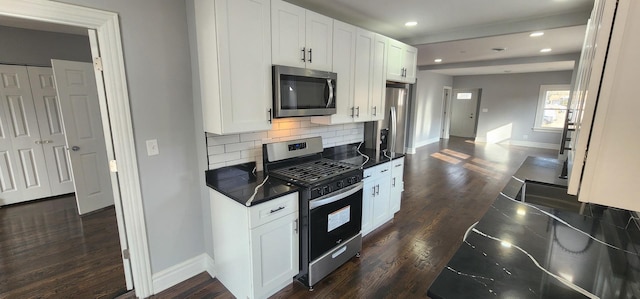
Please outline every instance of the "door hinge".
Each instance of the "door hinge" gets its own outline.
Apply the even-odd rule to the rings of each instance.
[[[116,160],[110,160],[109,162],[109,166],[110,172],[116,173],[117,171],[118,173],[117,164]]]
[[[94,67],[97,71],[103,71],[103,66],[101,57],[94,57],[93,61]]]
[[[124,259],[130,259],[130,254],[128,249],[125,249],[122,251],[122,255]]]

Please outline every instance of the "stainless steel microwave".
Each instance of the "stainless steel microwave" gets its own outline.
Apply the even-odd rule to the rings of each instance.
[[[273,85],[274,117],[279,118],[285,117],[308,116],[319,116],[336,114],[336,87],[337,74],[332,72],[321,71],[285,66],[273,65]]]

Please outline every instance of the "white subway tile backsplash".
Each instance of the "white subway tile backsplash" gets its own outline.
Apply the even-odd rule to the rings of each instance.
[[[323,137],[323,144],[324,148],[340,145],[359,142],[363,141],[364,123],[343,124],[327,126],[310,123],[310,117],[303,117],[301,118],[293,118],[275,119],[273,125],[273,129],[265,132],[256,132],[227,135],[222,135],[207,134],[209,162],[209,169],[213,169],[233,165],[255,161],[258,171],[262,170],[262,144],[319,136]]]
[[[217,145],[213,146],[209,146],[208,149],[208,154],[210,155],[214,155],[221,154],[225,152],[225,146],[223,145]]]
[[[230,135],[208,135],[208,144],[211,145],[222,145],[230,143],[239,142],[240,142],[240,139],[239,134],[234,134]]]
[[[225,147],[225,152],[233,152],[247,150],[255,147],[255,142],[253,141],[249,141],[247,142],[226,144]]]
[[[227,153],[215,155],[210,155],[209,158],[209,163],[218,163],[230,161],[240,159],[241,157],[241,153],[239,152],[230,152],[232,153]]]
[[[240,141],[243,142],[250,141],[261,140],[267,138],[268,136],[267,132],[256,132],[252,133],[246,133],[240,134]]]

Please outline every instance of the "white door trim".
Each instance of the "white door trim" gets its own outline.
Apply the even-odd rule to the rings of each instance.
[[[119,189],[114,190],[114,194],[121,194],[120,198],[123,209],[124,219],[117,219],[125,222],[133,278],[137,297],[147,297],[153,294],[153,287],[144,213],[136,157],[124,63],[118,17],[117,13],[109,12],[68,4],[43,0],[0,0],[0,15],[26,19],[95,29],[98,35],[98,45],[102,57],[103,73],[109,118],[104,120],[103,126],[109,125],[111,129],[113,140],[105,140],[108,147],[112,146],[118,162]],[[115,159],[112,154],[109,159]]]

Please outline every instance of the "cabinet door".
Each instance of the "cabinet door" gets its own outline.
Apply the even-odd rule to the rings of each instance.
[[[372,210],[373,216],[373,229],[377,228],[392,218],[393,214],[390,211],[390,185],[391,179],[388,171],[376,179],[375,193],[375,197],[373,201],[373,206]]]
[[[404,189],[403,177],[404,165],[404,157],[402,158],[391,161],[391,180],[390,203],[390,212],[393,214],[399,211],[401,206],[401,196]]]
[[[293,277],[298,273],[299,267],[299,251],[298,220],[297,213],[292,213],[278,219],[260,226],[251,231],[251,245],[253,265],[253,280],[255,298],[266,298],[293,281]]]
[[[50,189],[44,156],[32,94],[26,67],[18,66],[0,65],[0,126],[0,153],[2,164],[0,175],[0,205],[10,204],[50,196]]]
[[[361,228],[363,237],[373,230],[373,203],[375,199],[376,184],[374,178],[369,178],[364,181],[363,191],[362,228]]]
[[[409,83],[415,83],[416,79],[417,59],[417,48],[407,45],[406,44],[403,54],[403,65],[405,69],[404,82]]]
[[[273,64],[305,68],[307,53],[303,53],[303,48],[306,52],[305,43],[305,9],[280,0],[273,0],[271,4],[271,11],[272,25],[271,29],[272,43],[272,58]]]
[[[378,120],[383,120],[385,115],[385,96],[386,90],[387,68],[388,44],[388,38],[377,33],[375,37],[374,50],[373,67],[371,97],[371,102],[370,106],[371,114],[371,120],[375,121]]]
[[[370,111],[369,103],[371,98],[373,78],[374,56],[375,33],[359,28],[358,27],[356,39],[355,75],[354,103],[355,109],[354,121],[367,121],[371,120],[372,111]]]
[[[307,50],[306,56],[307,60],[306,67],[311,69],[327,71],[332,71],[333,30],[333,19],[307,10],[306,13],[306,35],[305,42]]]
[[[269,130],[271,127],[269,110],[272,106],[271,81],[271,56],[270,5],[268,0],[217,0],[216,5],[216,20],[219,24],[218,29],[220,65],[221,74],[226,74],[219,77],[221,85],[221,115],[223,127],[222,133],[230,133]],[[249,81],[251,88],[246,88]]]
[[[404,44],[398,41],[389,38],[388,54],[387,77],[388,80],[401,82],[403,79],[403,61],[402,63],[404,52]]]

